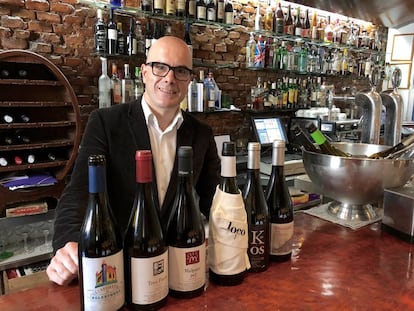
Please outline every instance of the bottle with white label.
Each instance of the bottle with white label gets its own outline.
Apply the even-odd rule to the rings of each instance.
[[[204,226],[199,208],[195,198],[195,192],[193,182],[193,151],[191,146],[181,146],[178,150],[178,185],[175,198],[167,224],[167,232],[166,237],[168,246],[169,258],[169,292],[171,296],[179,298],[192,298],[201,295],[204,291],[206,279],[206,255],[205,232]]]
[[[123,248],[122,236],[110,208],[106,190],[105,159],[104,155],[92,155],[88,157],[89,180],[89,194],[88,205],[83,225],[82,225],[78,247],[79,265],[79,278],[81,302],[81,310],[105,310],[109,311],[122,309],[125,301],[124,267]]]
[[[136,193],[127,230],[124,237],[125,260],[126,299],[127,307],[132,310],[155,310],[160,308],[166,303],[168,294],[168,250],[159,215],[159,208],[158,199],[154,191],[152,160],[152,155],[150,150],[138,150],[136,153]]]

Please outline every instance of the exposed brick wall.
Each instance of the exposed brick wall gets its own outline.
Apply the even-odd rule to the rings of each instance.
[[[97,81],[101,71],[101,66],[99,57],[93,55],[93,27],[96,21],[96,9],[80,4],[75,0],[0,0],[0,50],[17,49],[27,49],[45,56],[58,66],[67,77],[78,97],[82,119],[84,126],[91,111],[97,108]],[[245,47],[248,35],[243,26],[229,30],[192,25],[191,34],[193,40],[195,63],[215,64],[222,65],[234,62],[238,66],[244,62],[245,54]],[[216,81],[223,92],[231,96],[235,105],[244,109],[250,94],[250,86],[255,85],[259,73],[265,80],[275,80],[280,74],[276,72],[269,72],[251,71],[239,68],[212,68]],[[211,125],[216,134],[231,134],[234,139],[240,136],[248,136],[249,118],[247,113],[222,112],[220,113],[197,114],[197,117]],[[366,80],[334,79],[338,87],[342,85],[356,85],[360,89],[368,86]],[[125,57],[120,59],[109,59],[118,63],[129,62],[132,68],[142,62],[143,58],[137,57],[130,59]],[[180,37],[184,37],[184,28],[182,23],[172,21],[172,29],[174,34]],[[242,25],[249,25],[253,20],[245,19]],[[126,19],[123,24],[125,33],[129,25]],[[254,11],[247,7],[244,12]]]

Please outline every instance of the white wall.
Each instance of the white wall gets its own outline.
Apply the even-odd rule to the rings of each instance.
[[[413,121],[414,92],[414,87],[413,89],[414,81],[414,68],[411,68],[411,76],[409,80],[409,89],[400,89],[399,92],[403,99],[404,107],[404,111],[403,120],[407,122],[408,121]],[[395,34],[414,34],[414,23],[405,26],[397,29],[390,28],[388,34],[387,46],[386,51],[386,62],[391,63],[391,54],[393,43],[393,38]],[[410,60],[413,67],[414,62],[414,59]]]

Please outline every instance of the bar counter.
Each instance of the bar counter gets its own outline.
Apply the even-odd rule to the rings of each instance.
[[[229,310],[233,311],[240,310],[401,310],[414,310],[414,263],[413,258],[414,246],[382,231],[380,221],[355,231],[314,217],[303,213],[296,213],[295,221],[294,250],[291,261],[283,263],[271,263],[267,271],[257,274],[249,273],[241,285],[232,287],[221,287],[210,283],[202,296],[188,300],[179,300],[169,297],[167,304],[162,310]],[[46,285],[0,297],[0,309],[5,311],[56,310],[68,311],[81,309],[78,284],[62,287],[51,283]]]

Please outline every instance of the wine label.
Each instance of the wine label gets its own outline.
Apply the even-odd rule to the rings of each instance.
[[[247,216],[244,205],[244,202],[241,194],[227,194],[217,187],[210,212],[209,229],[208,259],[209,267],[214,273],[222,275],[232,275],[240,273],[250,268],[250,264],[247,252],[248,244],[248,233]]]
[[[123,258],[123,252],[122,250],[117,253],[106,257],[94,258],[82,257],[83,285],[84,311],[91,310],[91,311],[98,310],[107,311],[118,310],[124,305],[125,297],[124,272]]]
[[[294,229],[294,222],[278,224],[271,223],[270,227],[271,231],[270,242],[270,255],[284,255],[289,254],[292,250],[292,240]]]
[[[168,251],[169,269],[169,288],[176,291],[181,291],[185,292],[195,290],[203,286],[206,281],[205,267],[206,255],[205,242],[202,245],[190,248],[180,248],[169,246]]]
[[[132,302],[135,304],[145,305],[155,303],[165,298],[168,294],[168,251],[165,251],[164,253],[158,256],[149,258],[131,258],[131,266]]]

